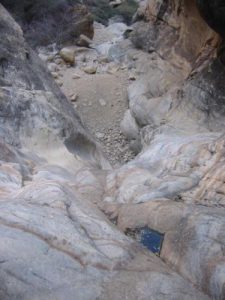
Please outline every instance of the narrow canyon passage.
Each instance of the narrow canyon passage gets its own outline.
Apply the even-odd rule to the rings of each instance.
[[[118,43],[130,44],[125,41],[123,35],[129,27],[123,23],[114,23],[107,27],[95,22],[94,29],[94,38],[89,48],[81,47],[71,47],[70,49],[75,52],[75,66],[61,64],[60,57],[56,56],[44,48],[39,49],[40,53],[40,57],[46,59],[46,56],[50,57],[48,66],[53,75],[56,79],[65,95],[71,100],[84,125],[100,144],[105,155],[114,168],[120,166],[133,158],[136,154],[129,148],[129,143],[121,131],[121,123],[128,106],[127,89],[129,84],[136,79],[135,70],[135,62],[132,58],[128,59],[126,49],[121,49]],[[113,46],[111,53],[108,53]],[[50,59],[53,55],[54,60]]]
[[[225,296],[225,158],[225,85],[225,68],[223,61],[222,37],[208,27],[199,12],[196,3],[200,3],[201,12],[207,9],[202,1],[187,0],[151,1],[138,1],[139,8],[133,17],[131,27],[120,21],[122,17],[114,16],[106,26],[94,21],[88,9],[96,8],[92,1],[88,1],[88,8],[80,3],[74,8],[67,3],[71,25],[65,36],[72,36],[72,41],[59,46],[52,35],[50,44],[37,46],[33,51],[26,41],[30,34],[33,42],[40,32],[29,31],[26,26],[22,29],[0,3],[0,261],[0,300],[164,300],[222,300]],[[59,6],[58,10],[54,8],[48,30],[55,21],[60,23],[64,6]],[[111,1],[114,10],[130,1]],[[78,37],[73,34],[79,31]]]

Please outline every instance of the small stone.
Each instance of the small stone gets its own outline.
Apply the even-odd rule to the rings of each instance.
[[[97,71],[97,67],[95,66],[87,66],[89,67],[85,67],[83,70],[85,73],[90,74],[95,74]]]
[[[101,106],[106,106],[106,101],[103,99],[99,99],[99,102]]]
[[[60,86],[64,85],[63,84],[63,82],[59,80],[56,80],[57,84]]]
[[[117,66],[112,66],[114,67],[110,66],[107,71],[109,74],[114,74],[119,71],[120,68]]]
[[[136,80],[136,76],[132,73],[130,73],[129,76],[129,80],[135,81]]]
[[[52,62],[54,60],[55,56],[54,54],[51,54],[47,57],[47,61]]]
[[[47,62],[48,58],[48,56],[41,53],[38,54],[38,55],[41,60],[45,62]]]
[[[74,65],[75,63],[75,53],[74,49],[68,47],[64,47],[66,48],[61,49],[60,53],[59,53],[61,57],[64,61],[70,65]]]
[[[110,6],[114,8],[122,4],[122,0],[117,0],[109,2]]]
[[[102,56],[98,58],[99,63],[109,63],[109,60],[107,56]]]
[[[78,94],[73,94],[70,99],[71,99],[72,102],[76,102],[78,98]]]
[[[63,64],[63,60],[61,58],[57,58],[56,60],[55,58],[55,63],[58,65],[62,65]]]
[[[81,76],[75,73],[72,75],[73,80],[74,79],[80,79],[81,77]]]
[[[86,36],[87,35],[81,34],[77,43],[77,45],[84,47],[89,47],[92,42],[93,41]]]
[[[51,72],[51,74],[53,77],[53,78],[57,79],[58,77],[58,73],[54,72]]]
[[[98,139],[100,139],[104,138],[105,134],[104,136],[104,133],[99,132],[95,132],[97,133],[95,134]]]
[[[58,71],[59,68],[58,68],[57,64],[53,63],[49,63],[47,67],[49,71],[50,72],[54,72]]]

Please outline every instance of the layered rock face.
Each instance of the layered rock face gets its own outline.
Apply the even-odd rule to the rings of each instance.
[[[200,16],[196,4],[196,0],[186,1],[182,0],[176,1],[151,1],[147,1],[139,10],[136,15],[136,19],[140,18],[144,20],[135,24],[135,30],[132,39],[136,46],[150,52],[156,52],[168,61],[169,59],[178,69],[182,68],[188,72],[188,68],[192,67],[202,55],[205,59],[211,55],[218,42],[218,36],[208,27]]]
[[[116,170],[111,170],[99,147],[81,123],[74,109],[47,73],[43,64],[27,45],[20,28],[0,4],[0,34],[1,38],[0,55],[0,137],[0,175],[0,299],[20,299],[91,299],[171,300],[190,299],[225,299],[225,289],[224,228],[225,224],[224,145],[224,88],[225,68],[221,59],[216,54],[220,38],[201,19],[194,1],[172,1],[149,1],[137,15],[136,19],[145,18],[136,24],[132,39],[136,45],[145,49],[147,54],[128,45],[126,55],[135,59],[138,78],[128,88],[129,108],[122,123],[123,130],[133,147],[141,146],[142,150],[134,160]],[[128,229],[135,230],[145,226],[165,234],[160,257],[155,256],[123,233]],[[112,218],[117,226],[110,222],[102,211]]]
[[[118,226],[123,230],[147,226],[166,234],[162,248],[161,258],[172,266],[181,274],[215,299],[224,299],[225,295],[224,234],[223,234],[225,210],[224,178],[224,93],[225,68],[222,59],[216,55],[219,39],[218,35],[209,28],[200,17],[195,1],[149,1],[135,17],[146,19],[136,24],[132,39],[136,46],[140,46],[151,53],[138,61],[141,78],[129,87],[129,109],[123,122],[124,131],[133,143],[141,140],[143,149],[136,159],[108,176],[104,209],[114,217],[118,216]],[[220,34],[224,19],[219,23],[218,14],[224,12],[217,9],[220,1],[199,1],[201,12],[207,11],[214,18],[215,28]]]

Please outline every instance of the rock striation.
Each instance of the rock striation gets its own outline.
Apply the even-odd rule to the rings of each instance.
[[[148,1],[142,12],[143,21],[137,23],[132,39],[136,46],[141,45],[149,54],[139,56],[137,67],[139,71],[139,79],[130,85],[128,90],[129,108],[123,122],[126,126],[127,137],[138,141],[134,120],[139,127],[139,138],[142,144],[142,152],[132,161],[107,176],[107,190],[102,208],[111,216],[118,219],[118,226],[124,231],[146,226],[165,234],[161,255],[162,259],[177,270],[183,277],[189,280],[213,299],[221,299],[225,298],[224,240],[222,230],[224,226],[224,184],[223,177],[224,155],[224,87],[225,71],[223,61],[217,51],[221,39],[201,19],[194,1]],[[211,13],[219,7],[219,1],[210,1]],[[209,8],[207,2],[199,1],[201,11]],[[221,34],[218,23],[213,27]],[[129,121],[128,114],[134,118]]]

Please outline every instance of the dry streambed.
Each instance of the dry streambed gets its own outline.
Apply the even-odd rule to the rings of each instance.
[[[127,26],[121,23],[116,23],[111,25],[107,28],[99,24],[95,24],[95,35],[94,39],[88,47],[80,47],[76,46],[67,48],[61,51],[61,55],[52,49],[39,49],[39,54],[41,58],[48,62],[48,68],[66,96],[73,102],[75,108],[79,114],[83,123],[100,144],[107,158],[114,167],[119,166],[133,158],[136,154],[129,148],[129,144],[120,130],[120,124],[128,107],[127,94],[127,88],[130,82],[136,79],[135,74],[135,66],[132,58],[128,60],[125,58],[126,54],[121,58],[120,48],[116,46],[123,38],[123,34],[126,30]]]

